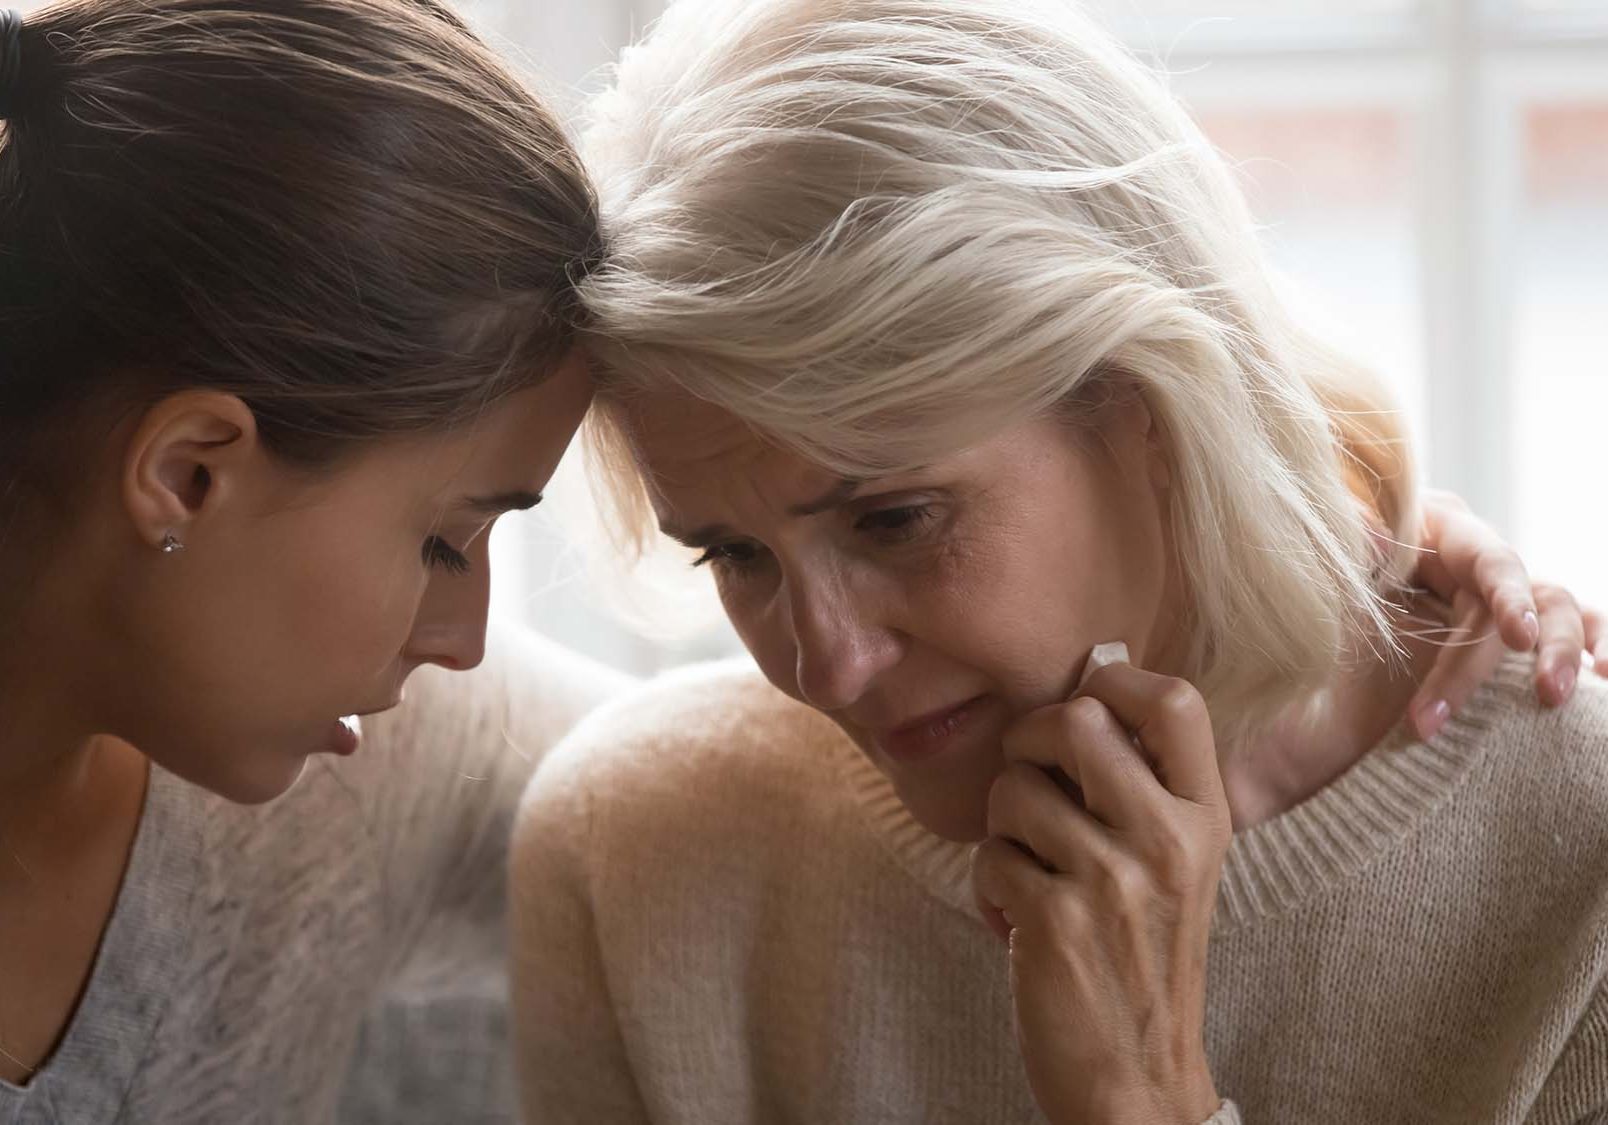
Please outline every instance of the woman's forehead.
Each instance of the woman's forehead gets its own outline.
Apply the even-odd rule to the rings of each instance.
[[[634,396],[624,405],[620,416],[634,455],[649,473],[752,460],[778,448],[776,443],[763,437],[755,428],[724,408],[676,390]]]

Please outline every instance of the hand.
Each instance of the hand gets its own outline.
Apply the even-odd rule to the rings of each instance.
[[[1565,702],[1574,691],[1583,652],[1594,653],[1599,674],[1608,675],[1608,622],[1598,610],[1583,610],[1564,587],[1547,584],[1532,584],[1521,559],[1491,527],[1476,517],[1462,500],[1451,493],[1432,491],[1426,494],[1420,541],[1424,549],[1412,579],[1452,605],[1449,640],[1408,708],[1419,736],[1429,738],[1493,673],[1505,648],[1520,652],[1537,651],[1536,690],[1543,703],[1552,707]]]
[[[1206,949],[1217,884],[1232,831],[1210,721],[1198,692],[1184,682],[1115,663],[1093,673],[1073,701],[1030,712],[1002,738],[1007,766],[990,791],[987,839],[973,855],[973,887],[984,918],[1008,942],[1019,1043],[1035,1097],[1050,1121],[1099,1125],[1194,1125],[1212,1116],[1220,1103],[1206,1062],[1203,1037]]]

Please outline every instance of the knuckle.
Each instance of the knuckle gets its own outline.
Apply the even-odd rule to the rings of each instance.
[[[1537,581],[1532,583],[1529,592],[1538,610],[1542,609],[1556,601],[1560,594],[1568,593],[1566,588],[1554,583]]]
[[[1080,900],[1073,895],[1061,893],[1038,896],[1027,912],[1037,928],[1053,935],[1058,944],[1079,945],[1085,941],[1090,929],[1088,912]]]
[[[1130,911],[1140,908],[1153,897],[1153,883],[1147,871],[1138,863],[1124,859],[1112,859],[1101,870],[1107,893],[1120,908]]]
[[[1499,594],[1508,583],[1507,579],[1510,572],[1518,569],[1520,565],[1517,556],[1504,547],[1479,554],[1475,560],[1472,572],[1475,583],[1482,589],[1487,589]]]
[[[1165,689],[1159,701],[1159,710],[1164,719],[1175,724],[1190,724],[1198,722],[1206,717],[1205,701],[1193,685],[1183,680],[1173,680]]]
[[[1189,829],[1174,820],[1163,820],[1155,826],[1154,831],[1158,858],[1170,865],[1176,866],[1184,864],[1192,857],[1196,850],[1195,838]]]
[[[1080,696],[1068,702],[1061,710],[1062,726],[1063,733],[1072,738],[1078,738],[1100,728],[1104,721],[1106,710],[1103,703],[1091,696]]]
[[[1195,845],[1193,840],[1185,840],[1175,833],[1158,843],[1156,858],[1157,881],[1170,893],[1182,892],[1193,885],[1199,849]]]
[[[1571,591],[1561,586],[1549,584],[1535,587],[1535,598],[1539,609],[1545,612],[1554,613],[1560,612],[1577,615],[1581,612],[1578,603]]]
[[[1186,894],[1218,867],[1232,840],[1232,825],[1226,809],[1206,808],[1184,820],[1172,821],[1159,825],[1153,834],[1151,852],[1156,881],[1171,894]]]
[[[1464,499],[1456,493],[1441,489],[1426,489],[1424,495],[1426,505],[1431,505],[1447,511],[1458,513],[1467,513],[1471,511],[1470,507]]]

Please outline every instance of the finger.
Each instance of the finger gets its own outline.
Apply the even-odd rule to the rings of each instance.
[[[1067,713],[1070,704],[1059,703],[1031,711],[1008,727],[1001,737],[1001,752],[1006,763],[1023,763],[1051,771],[1058,771],[1074,797],[1082,801],[1078,761],[1069,743],[1078,735]]]
[[[1048,893],[1051,877],[1035,860],[1009,841],[1000,837],[990,837],[973,850],[971,865],[972,886],[975,903],[984,920],[1001,940],[1008,940],[1010,931],[1026,917],[1032,903]]]
[[[1113,827],[1141,828],[1161,816],[1169,815],[1169,796],[1129,732],[1103,703],[1091,696],[1081,696],[1068,702],[1034,711],[1002,737],[1002,751],[1007,762],[1020,762],[1058,771],[1071,782],[1075,800],[1101,823]]]
[[[1458,517],[1471,514],[1467,504],[1456,494],[1440,490],[1426,490],[1423,495],[1420,519],[1420,541],[1418,561],[1412,577],[1420,587],[1430,590],[1449,603],[1456,592],[1457,584],[1438,549],[1445,535],[1445,524],[1449,518],[1454,524]]]
[[[1551,706],[1562,705],[1573,693],[1581,664],[1581,655],[1586,646],[1585,624],[1580,608],[1572,594],[1561,586],[1540,584],[1535,591],[1541,615],[1542,631],[1536,666],[1536,685],[1538,694],[1544,704]]]
[[[1443,525],[1449,509],[1454,514],[1469,512],[1467,504],[1456,494],[1442,490],[1426,489],[1422,495],[1418,559],[1412,577],[1416,584],[1435,593],[1448,603],[1455,593],[1456,584],[1435,548],[1443,533]],[[1388,554],[1389,542],[1384,545]]]
[[[1427,740],[1440,730],[1450,716],[1459,712],[1478,689],[1494,674],[1504,652],[1503,642],[1496,632],[1487,609],[1472,592],[1464,590],[1454,600],[1449,627],[1435,629],[1433,634],[1443,641],[1430,670],[1409,703],[1408,713],[1419,740]]]
[[[1075,803],[1037,766],[1019,762],[1009,765],[994,782],[988,798],[987,825],[989,834],[1017,842],[1055,872],[1070,874],[1083,873],[1115,861],[1117,846],[1105,828]]]
[[[1583,612],[1584,644],[1585,649],[1594,659],[1596,675],[1608,677],[1608,616],[1596,609],[1588,609]]]
[[[1529,576],[1522,561],[1497,532],[1464,508],[1439,501],[1425,504],[1423,525],[1427,552],[1421,559],[1414,577],[1449,602],[1461,591],[1473,591],[1491,611],[1505,644],[1516,651],[1532,651],[1539,637],[1539,619]]]
[[[1431,509],[1437,509],[1455,514],[1472,514],[1472,507],[1457,493],[1448,489],[1434,488],[1425,488],[1422,493],[1422,505],[1426,518]]]
[[[1178,797],[1203,805],[1222,807],[1226,806],[1210,718],[1200,694],[1186,681],[1141,670],[1121,662],[1100,668],[1087,679],[1079,694],[1095,697],[1110,710],[1118,722],[1135,736],[1164,788]]]

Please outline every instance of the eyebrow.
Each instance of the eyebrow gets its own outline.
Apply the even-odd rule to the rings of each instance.
[[[460,507],[466,510],[487,515],[496,515],[511,511],[522,511],[532,509],[541,503],[543,499],[542,494],[525,490],[513,490],[480,497],[467,497],[460,502]]]
[[[802,518],[817,515],[833,509],[849,501],[866,482],[862,480],[841,478],[820,497],[788,507],[787,513],[791,518]],[[690,548],[703,548],[732,535],[731,529],[727,525],[718,523],[705,525],[689,532],[683,532],[670,520],[660,522],[660,529],[666,535]]]

